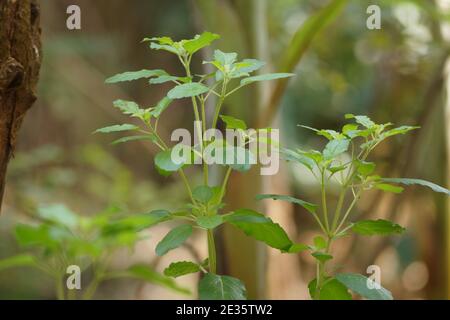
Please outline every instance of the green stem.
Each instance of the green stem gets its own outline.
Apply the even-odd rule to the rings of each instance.
[[[202,131],[203,129],[203,135],[206,131],[206,120],[205,103],[204,99],[201,99],[202,126],[203,126]],[[209,170],[208,165],[205,160],[204,162],[203,160],[203,167],[204,181],[204,185],[207,186],[208,186],[209,181],[209,177],[208,170]],[[206,143],[207,142],[203,141],[203,147],[202,145],[203,151],[206,147]]]
[[[338,201],[332,225],[331,232],[333,233],[336,229],[336,227],[340,217],[343,205],[345,198],[346,192],[347,190],[345,185],[343,185],[341,191],[339,195]]]
[[[91,300],[93,297],[95,293],[100,282],[100,278],[96,276],[92,281],[86,290],[86,291],[83,296],[83,300]]]
[[[233,168],[229,167],[228,168],[225,175],[221,188],[220,197],[219,203],[221,203],[225,195],[225,191],[227,186],[230,175],[231,175],[232,169]]]
[[[216,259],[217,261],[216,253],[215,242],[214,237],[213,230],[207,230],[208,251],[209,261],[209,272],[215,274],[217,271],[217,264]]]
[[[328,214],[327,206],[326,195],[325,180],[324,182],[325,176],[325,175],[323,171],[322,169],[321,176],[321,189],[322,205],[324,220],[325,224],[325,228],[327,232],[327,236],[328,235],[330,231],[329,227]]]
[[[179,169],[178,172],[181,177],[186,188],[190,198],[193,204],[195,204],[195,199],[194,201],[192,190],[185,174],[183,170],[184,169]]]
[[[354,198],[352,202],[348,208],[341,221],[337,228],[335,230],[335,234],[339,233],[339,231],[345,222],[351,212],[353,208],[356,204],[359,199],[363,189],[363,187],[361,187],[361,188],[358,192]]]
[[[65,300],[64,285],[64,278],[62,275],[58,275],[57,279],[56,280],[56,289],[57,299],[60,300]]]
[[[215,114],[213,120],[212,128],[215,129],[217,126],[217,124],[221,109],[226,96],[226,91],[227,81],[228,80],[224,79],[222,87],[222,91],[215,109]]]
[[[317,267],[316,284],[316,288],[314,297],[315,301],[320,299],[320,293],[325,283],[325,277],[326,275],[325,268],[327,261],[321,262],[323,261],[317,261]],[[333,238],[329,236],[327,236],[327,244],[325,249],[325,253],[329,255],[331,245]]]

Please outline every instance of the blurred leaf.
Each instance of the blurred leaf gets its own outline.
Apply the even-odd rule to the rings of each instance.
[[[122,111],[123,114],[128,115],[133,115],[138,113],[142,110],[136,102],[132,101],[128,101],[119,99],[120,100],[115,100],[112,105]]]
[[[191,225],[184,224],[177,227],[173,229],[157,244],[156,249],[156,254],[161,257],[169,251],[179,247],[181,245],[191,236],[193,230]]]
[[[313,240],[316,250],[320,250],[326,248],[327,244],[326,240],[323,237],[319,236],[315,236]]]
[[[126,72],[115,75],[105,80],[105,83],[109,83],[109,84],[127,81],[131,81],[140,79],[144,78],[148,78],[156,76],[160,76],[165,74],[167,73],[163,70],[147,70],[143,69],[143,70],[131,72]]]
[[[350,141],[346,139],[343,139],[339,140],[333,140],[329,142],[328,143],[325,148],[323,152],[324,161],[325,160],[331,160],[348,150]]]
[[[264,74],[245,78],[241,80],[241,85],[247,85],[256,82],[263,81],[267,81],[285,78],[292,77],[296,75],[292,73],[271,73],[269,74]]]
[[[387,220],[377,219],[379,220],[363,220],[353,223],[352,230],[357,233],[363,235],[386,235],[399,234],[403,233],[406,229],[399,225]]]
[[[351,300],[352,298],[351,294],[348,292],[348,288],[334,278],[325,278],[325,282],[320,291],[319,300]],[[315,279],[309,283],[308,287],[310,295],[314,300],[316,294],[317,280]]]
[[[281,228],[279,224],[274,223],[271,219],[257,212],[247,209],[240,209],[224,217],[225,221],[242,230],[247,235],[257,240],[261,241],[274,248],[287,252],[293,244],[287,235],[285,231]]]
[[[207,92],[210,91],[208,87],[200,83],[197,83],[193,82],[191,83],[187,83],[179,85],[178,85],[172,89],[168,92],[167,97],[171,99],[180,99],[190,97],[194,97]]]
[[[332,259],[333,257],[332,255],[325,253],[317,251],[311,254],[314,258],[323,263],[324,262],[325,262]]]
[[[246,290],[244,284],[238,279],[228,276],[222,276],[210,273],[207,273],[201,280],[198,287],[198,294],[200,300],[246,300]]]
[[[200,187],[196,187],[193,191],[193,197],[195,200],[200,202],[204,204],[208,203],[210,201],[214,194],[213,189],[208,186],[198,186]]]
[[[403,192],[404,190],[405,189],[401,187],[388,184],[381,183],[377,183],[374,187],[380,190],[393,193],[397,193],[398,194]]]
[[[36,266],[35,258],[31,255],[27,254],[21,254],[15,256],[3,259],[0,260],[0,271],[2,271],[11,268],[26,266]]]
[[[397,178],[381,178],[380,180],[384,182],[400,184],[409,185],[419,185],[427,187],[438,193],[443,193],[449,196],[450,196],[450,190],[447,189],[428,181],[419,179]]]
[[[376,124],[368,117],[364,115],[360,115],[346,114],[345,117],[347,119],[355,119],[355,121],[368,129],[370,129],[376,126]]]
[[[178,262],[174,262],[169,265],[164,271],[164,274],[169,277],[173,277],[175,278],[189,274],[199,272],[200,268],[198,264],[192,262],[186,261],[182,261]]]
[[[160,100],[156,106],[152,111],[151,114],[156,118],[158,118],[167,108],[172,102],[173,100],[167,97],[164,97],[164,98]]]
[[[247,126],[243,120],[235,118],[231,116],[229,116],[221,115],[220,117],[225,124],[227,129],[237,129],[246,130],[247,128]]]
[[[362,275],[358,274],[344,273],[336,274],[335,278],[349,289],[360,295],[365,298],[372,300],[393,300],[392,294],[389,291],[382,287],[379,289],[375,288],[371,289],[368,286],[368,281],[373,281]]]
[[[213,229],[220,225],[224,222],[223,219],[223,217],[219,215],[215,215],[211,216],[204,216],[197,218],[197,224],[201,227],[207,229]]]
[[[78,216],[74,213],[66,206],[62,204],[52,204],[54,205],[42,206],[38,207],[37,213],[42,219],[47,220],[60,225],[68,227],[69,229],[73,229],[77,227],[79,222]]]
[[[381,137],[384,139],[385,138],[401,134],[405,134],[413,130],[419,129],[421,127],[413,126],[400,126],[402,127],[395,128],[382,133]]]
[[[161,84],[169,82],[177,81],[186,82],[187,82],[191,79],[188,77],[181,77],[169,75],[163,75],[158,77],[150,79],[149,82],[151,84]]]
[[[168,149],[170,150],[162,151],[155,156],[154,161],[155,165],[161,174],[165,175],[169,175],[173,172],[177,171],[183,167],[184,163],[174,163],[172,159],[172,149]]]
[[[199,50],[209,45],[215,40],[220,38],[219,34],[215,34],[210,32],[204,32],[200,35],[197,35],[194,39],[188,40],[183,43],[184,48],[188,53],[193,54]]]
[[[288,251],[288,253],[298,253],[307,250],[311,249],[310,248],[309,246],[304,244],[298,243],[292,245],[291,246]]]
[[[356,163],[357,167],[357,172],[363,176],[366,177],[372,174],[374,171],[376,167],[375,163],[371,162],[361,161],[358,160]]]
[[[116,236],[121,233],[133,232],[135,233],[145,229],[162,222],[167,221],[171,219],[171,215],[169,211],[165,210],[154,210],[149,213],[133,215],[123,218],[111,221],[111,222],[103,226],[102,233],[107,236]]]
[[[109,133],[113,132],[132,131],[140,129],[138,128],[140,127],[130,124],[124,124],[120,125],[114,125],[98,129],[93,133]]]

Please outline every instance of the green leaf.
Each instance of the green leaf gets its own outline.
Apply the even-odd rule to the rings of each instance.
[[[198,218],[197,219],[197,224],[201,227],[207,229],[213,229],[217,227],[223,223],[223,217],[220,215],[215,215],[211,216],[202,216]]]
[[[201,270],[198,264],[192,262],[186,261],[182,261],[178,262],[174,262],[169,265],[164,271],[164,275],[175,278],[189,274],[198,272]]]
[[[221,37],[217,34],[216,34],[209,32],[204,32],[200,35],[196,35],[194,39],[185,41],[183,44],[184,49],[189,53],[192,54],[205,47],[209,45],[215,40],[219,39]]]
[[[223,217],[225,221],[242,230],[247,235],[252,237],[257,240],[261,241],[272,247],[280,250],[286,252],[290,249],[293,244],[283,229],[269,218],[252,210],[246,209],[239,209],[231,214]]]
[[[145,265],[134,265],[127,270],[116,274],[115,277],[129,277],[141,280],[171,289],[183,294],[190,294],[189,290],[178,286],[174,281],[174,280],[168,277],[162,275]]]
[[[316,164],[314,160],[307,156],[302,153],[297,152],[293,150],[287,149],[282,149],[280,153],[281,156],[287,161],[292,161],[297,162],[303,165],[312,171],[314,167]]]
[[[392,185],[388,184],[378,183],[375,185],[375,189],[376,188],[383,191],[390,192],[398,194],[403,192],[404,190],[404,188],[397,186]]]
[[[167,74],[164,70],[147,70],[143,69],[143,70],[131,72],[126,72],[115,75],[105,80],[105,83],[116,83],[120,82],[138,80],[138,79],[147,78],[164,75]]]
[[[208,203],[212,198],[214,194],[213,189],[208,186],[198,186],[200,187],[196,187],[193,191],[193,197],[195,200],[200,202],[204,204]]]
[[[370,289],[368,286],[368,281],[373,281],[362,275],[358,274],[344,273],[336,274],[335,278],[349,289],[367,299],[372,300],[393,300],[392,294],[389,291],[382,287],[379,289],[374,288]]]
[[[156,41],[161,44],[171,45],[175,43],[174,42],[170,37],[164,36],[162,37],[155,37],[149,38],[145,38],[140,42],[151,42]]]
[[[346,114],[345,117],[347,119],[355,119],[355,121],[368,129],[370,129],[376,126],[376,125],[369,117],[362,115],[356,115],[356,116],[352,114]]]
[[[181,225],[173,229],[157,244],[156,249],[156,254],[159,256],[164,256],[167,252],[176,248],[183,244],[191,235],[193,231],[192,226],[184,224],[186,225]]]
[[[166,44],[159,44],[152,42],[151,41],[149,48],[150,46],[150,49],[158,50],[162,50],[167,51],[176,55],[180,55],[180,53],[181,53],[179,49],[174,47],[174,46]]]
[[[225,124],[227,129],[237,129],[246,130],[247,128],[247,126],[243,120],[235,118],[231,116],[229,116],[221,115],[220,117]]]
[[[266,74],[254,76],[242,79],[240,84],[243,86],[243,85],[247,85],[256,82],[273,80],[295,76],[295,74],[291,73],[269,73],[271,74]]]
[[[53,248],[57,246],[57,241],[51,237],[49,227],[45,225],[41,225],[40,227],[35,227],[23,224],[20,224],[15,227],[15,235],[17,240],[20,245],[25,246],[43,246],[47,248]]]
[[[189,81],[191,79],[188,77],[181,77],[169,75],[163,75],[158,77],[150,79],[149,82],[151,84],[161,84],[169,82],[178,81],[184,82],[185,83]]]
[[[331,160],[348,150],[350,141],[347,139],[342,139],[340,140],[333,140],[329,141],[325,148],[323,152],[323,156],[325,160]]]
[[[387,220],[377,219],[379,220],[365,220],[359,221],[353,224],[352,229],[354,232],[363,235],[386,235],[399,234],[403,233],[406,229],[399,225]]]
[[[311,248],[307,245],[299,243],[295,243],[297,244],[294,244],[289,248],[288,253],[298,253],[303,251],[308,250]]]
[[[320,236],[315,236],[313,240],[316,250],[320,250],[326,248],[327,244],[325,239],[324,238]]]
[[[419,185],[430,188],[434,191],[439,193],[443,193],[449,196],[450,196],[450,190],[425,180],[418,179],[398,178],[381,178],[380,180],[384,182],[400,184],[409,185]]]
[[[160,44],[172,45],[176,42],[169,37],[167,36],[163,36],[161,37],[157,37],[145,38],[140,42],[155,42],[155,41],[159,43]]]
[[[409,132],[420,128],[421,127],[413,126],[402,126],[400,127],[394,128],[387,131],[383,133],[382,134],[381,136],[383,139],[389,137],[396,135],[403,134],[405,134]]]
[[[347,287],[334,278],[326,278],[325,282],[320,291],[319,300],[351,300],[352,298],[351,294],[348,291]],[[313,279],[309,284],[308,287],[311,298],[315,299],[316,295],[317,279]]]
[[[20,267],[26,266],[30,266],[32,267],[36,266],[35,258],[31,255],[27,254],[21,254],[19,255],[18,255],[7,258],[0,260],[0,271],[7,270],[5,269]]]
[[[261,194],[256,196],[256,200],[271,199],[276,200],[280,200],[285,201],[296,204],[301,206],[311,213],[315,213],[318,207],[317,205],[308,202],[289,196],[284,195],[266,194]]]
[[[151,135],[136,135],[134,136],[129,136],[120,138],[116,140],[111,143],[113,145],[115,145],[132,141],[139,141],[144,140],[155,141],[156,137]]]
[[[246,300],[246,290],[244,284],[238,279],[228,276],[222,276],[210,273],[207,273],[201,280],[198,287],[198,295],[200,300]]]
[[[163,111],[164,112],[172,102],[173,100],[167,97],[164,97],[164,98],[160,100],[156,106],[151,112],[152,116],[156,118],[159,118]]]
[[[317,251],[311,254],[314,258],[321,262],[325,262],[332,259],[333,257],[332,255],[325,253]]]
[[[121,110],[123,114],[130,115],[135,115],[140,113],[143,111],[136,102],[132,101],[128,101],[119,99],[120,100],[116,100],[113,102],[113,106]]]
[[[230,78],[237,78],[250,75],[248,74],[259,69],[265,65],[265,62],[260,61],[256,59],[245,59],[242,61],[234,64],[233,67],[233,71],[229,74]]]
[[[60,225],[68,227],[69,229],[73,229],[77,227],[79,222],[79,217],[66,206],[62,204],[52,204],[54,205],[41,206],[37,208],[37,213],[42,219],[47,220]]]
[[[175,163],[172,159],[172,151],[173,150],[169,149],[165,151],[162,151],[155,156],[154,161],[156,167],[159,171],[160,173],[164,175],[168,175],[172,173],[173,172],[177,171],[185,165],[185,163]]]
[[[361,175],[365,177],[366,177],[372,174],[374,171],[376,167],[375,163],[371,162],[359,161],[358,159],[357,164],[357,172]]]
[[[338,172],[340,172],[346,169],[347,167],[347,165],[343,165],[337,166],[332,165],[327,168],[327,170],[328,170],[334,174]]]
[[[230,66],[236,61],[237,57],[237,53],[232,52],[230,53],[226,53],[218,49],[217,48],[214,52],[214,59],[222,66]]]
[[[154,210],[150,212],[142,214],[137,214],[111,221],[107,224],[103,226],[102,230],[102,234],[106,236],[116,236],[117,234],[131,232],[135,233],[155,225],[169,220],[172,218],[170,212],[166,210]]]
[[[200,83],[197,83],[193,82],[191,83],[187,83],[179,85],[178,85],[172,89],[168,92],[167,97],[171,99],[178,99],[197,96],[201,94],[205,93],[209,91],[208,87]]]
[[[114,125],[98,129],[93,133],[109,133],[113,132],[132,131],[140,129],[138,128],[140,127],[130,124],[124,124],[120,125]]]

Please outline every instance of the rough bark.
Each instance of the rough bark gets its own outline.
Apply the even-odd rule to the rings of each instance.
[[[0,210],[4,191],[6,171],[8,163],[13,154],[18,132],[24,116],[36,99],[36,87],[41,63],[40,16],[39,5],[36,0],[0,0]]]

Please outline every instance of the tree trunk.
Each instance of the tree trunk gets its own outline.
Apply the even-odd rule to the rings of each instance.
[[[26,111],[30,108],[36,99],[35,91],[38,79],[41,61],[41,44],[40,39],[39,6],[36,0],[0,0],[0,210],[4,191],[5,179],[8,162],[13,154],[17,135]]]

